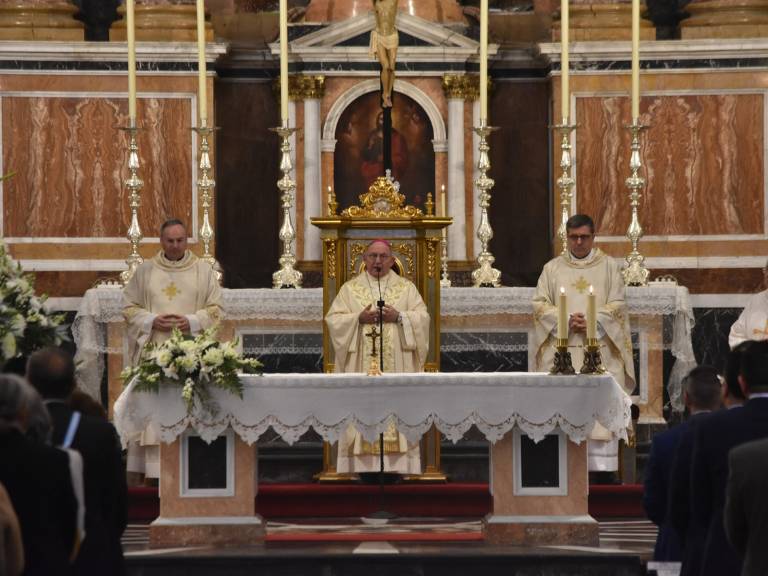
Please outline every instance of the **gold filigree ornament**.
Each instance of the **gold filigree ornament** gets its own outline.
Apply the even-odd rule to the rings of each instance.
[[[359,196],[360,206],[352,206],[344,210],[341,217],[385,219],[396,218],[410,219],[423,217],[423,211],[411,205],[405,205],[405,196],[399,193],[399,183],[393,181],[388,170],[387,175],[382,177],[378,177],[369,188],[367,192]]]

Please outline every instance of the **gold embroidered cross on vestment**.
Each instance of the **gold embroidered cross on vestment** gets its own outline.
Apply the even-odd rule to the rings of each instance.
[[[177,295],[181,293],[181,292],[178,288],[173,281],[169,285],[165,287],[162,291],[168,298],[169,300],[173,300]]]
[[[584,294],[590,284],[583,276],[580,276],[578,280],[570,285],[575,288],[580,294]]]

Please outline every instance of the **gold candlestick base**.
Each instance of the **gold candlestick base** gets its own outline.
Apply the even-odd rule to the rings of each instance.
[[[606,370],[602,363],[600,348],[597,338],[593,339],[591,338],[586,341],[584,348],[584,357],[582,366],[579,373],[582,374],[605,374]]]
[[[550,370],[550,374],[555,375],[575,375],[575,369],[573,368],[571,355],[568,349],[568,339],[557,338],[555,341],[555,353],[552,370]]]

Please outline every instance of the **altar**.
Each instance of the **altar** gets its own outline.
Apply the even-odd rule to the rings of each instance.
[[[439,364],[441,372],[525,372],[533,364],[528,345],[533,330],[531,301],[535,289],[526,287],[472,288],[442,288],[440,305],[441,325]],[[640,407],[640,424],[663,424],[664,392],[674,408],[682,410],[681,381],[695,364],[690,333],[694,321],[687,288],[666,282],[653,282],[647,287],[627,287],[626,300],[630,316],[637,377],[632,399]],[[223,294],[224,318],[220,334],[222,338],[239,337],[243,352],[263,360],[266,372],[322,372],[322,289],[279,290],[269,289],[225,290]],[[86,291],[73,325],[73,333],[77,348],[78,375],[83,389],[96,398],[101,398],[104,376],[110,409],[123,387],[119,375],[125,364],[124,325],[122,315],[122,292],[119,287],[101,287]]]
[[[291,444],[311,427],[326,440],[333,443],[349,424],[354,424],[367,440],[373,440],[392,423],[413,442],[434,425],[451,441],[458,441],[473,424],[492,445],[491,484],[493,511],[482,523],[486,541],[527,544],[556,541],[570,544],[597,545],[599,528],[587,510],[587,477],[586,440],[596,421],[624,440],[630,421],[630,401],[611,376],[554,376],[538,373],[419,373],[368,377],[361,374],[270,374],[262,376],[241,376],[245,387],[242,399],[216,389],[212,394],[217,406],[211,414],[198,410],[188,413],[177,388],[162,388],[159,394],[133,391],[132,383],[120,396],[114,406],[114,422],[124,444],[137,440],[144,429],[152,427],[161,440],[160,516],[150,527],[150,543],[154,546],[209,544],[233,545],[257,542],[264,539],[264,525],[253,502],[258,490],[256,440],[270,426]],[[196,452],[189,441],[197,436],[205,442],[225,439],[224,462],[219,480],[198,482],[202,466],[194,462]],[[549,439],[555,449],[547,456],[552,474],[545,478],[530,471],[530,439],[536,444]]]

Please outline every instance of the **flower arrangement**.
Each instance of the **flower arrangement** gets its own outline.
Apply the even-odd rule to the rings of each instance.
[[[69,340],[63,314],[51,314],[45,303],[46,296],[36,296],[34,288],[34,276],[23,272],[21,265],[12,261],[6,250],[4,243],[0,240],[0,367],[12,359],[28,355],[40,348],[47,346],[58,346],[64,341]]]
[[[126,368],[121,376],[126,384],[135,378],[136,382],[134,390],[140,391],[159,392],[160,386],[174,386],[181,387],[181,395],[186,405],[187,411],[190,414],[196,404],[212,412],[216,410],[211,400],[210,386],[231,392],[242,399],[243,387],[237,372],[260,373],[261,363],[255,359],[244,358],[236,349],[237,341],[221,342],[215,338],[216,327],[212,327],[193,337],[185,335],[175,328],[168,339],[160,343],[150,343],[144,349],[141,360],[137,366]]]

